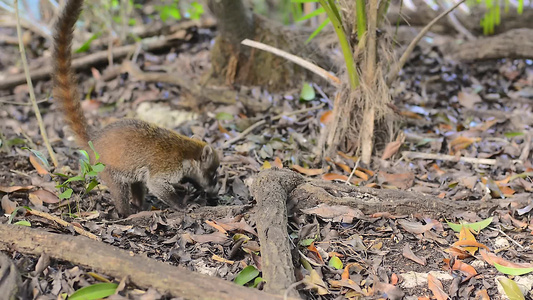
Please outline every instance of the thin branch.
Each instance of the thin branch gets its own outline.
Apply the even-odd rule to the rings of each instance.
[[[100,238],[92,233],[87,231],[80,227],[72,225],[71,223],[65,221],[58,217],[51,215],[47,213],[36,210],[32,209],[34,210],[28,210],[28,214],[29,213],[36,216],[42,217],[49,220],[57,223],[62,226],[69,228],[73,228],[77,233],[83,236],[87,237],[96,241],[100,241]]]
[[[18,0],[15,0],[14,3],[15,11],[17,22],[17,33],[19,41],[19,49],[28,87],[30,98],[39,126],[43,141],[47,149],[51,159],[55,167],[57,167],[58,163],[54,152],[49,142],[46,131],[37,103],[35,96],[32,82],[29,71],[28,63],[26,57],[25,48],[22,39],[22,30],[20,24],[18,5]]]
[[[222,148],[226,148],[232,144],[242,139],[251,132],[258,127],[265,124],[267,122],[264,120],[260,120],[244,130],[240,134],[233,138],[225,142],[222,146]],[[283,113],[276,116],[271,119],[272,121],[278,120],[286,116],[290,116],[315,110],[322,108],[325,104],[321,104],[321,105],[294,111],[287,113]]]
[[[464,156],[457,157],[452,155],[448,155],[431,153],[423,153],[419,152],[403,151],[402,156],[412,159],[426,159],[437,160],[463,162],[477,164],[496,165],[497,161],[494,159],[488,159],[469,157],[462,157]],[[523,164],[522,160],[512,160],[512,164]]]
[[[286,59],[316,74],[325,79],[333,85],[337,87],[340,86],[341,82],[340,79],[324,69],[314,64],[299,57],[282,50],[273,47],[265,44],[247,39],[246,39],[241,42],[241,44],[262,50],[266,51]]]
[[[397,78],[398,74],[405,64],[410,54],[411,54],[415,47],[422,38],[430,29],[433,25],[452,11],[461,4],[467,0],[461,0],[453,6],[448,9],[442,13],[434,19],[420,31],[416,37],[410,43],[397,63],[393,67],[387,76],[387,85],[389,85]]]

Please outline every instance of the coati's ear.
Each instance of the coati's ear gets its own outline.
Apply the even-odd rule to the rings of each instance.
[[[208,145],[207,145],[203,147],[201,158],[201,161],[205,163],[211,161],[213,158],[213,154],[214,150]]]
[[[197,140],[202,141],[202,138],[200,136],[196,135],[192,135],[191,138]]]

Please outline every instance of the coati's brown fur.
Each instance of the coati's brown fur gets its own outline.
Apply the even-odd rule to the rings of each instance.
[[[67,123],[74,133],[78,146],[90,153],[88,142],[92,140],[96,152],[100,154],[100,161],[106,166],[100,177],[107,185],[115,202],[116,209],[123,217],[131,214],[129,198],[138,209],[144,209],[145,186],[162,201],[171,206],[182,204],[177,195],[174,186],[186,178],[210,194],[217,194],[217,169],[219,165],[219,158],[213,148],[202,141],[186,137],[143,121],[131,119],[126,119],[115,122],[98,131],[91,131],[86,120],[81,107],[76,77],[71,67],[71,48],[74,26],[81,12],[83,0],[68,0],[56,24],[54,36],[54,65],[53,78],[54,84],[53,95],[61,110]]]

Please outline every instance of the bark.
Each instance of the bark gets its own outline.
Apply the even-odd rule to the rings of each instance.
[[[265,290],[274,294],[283,294],[288,287],[295,282],[294,268],[292,260],[291,247],[288,237],[287,225],[287,204],[288,196],[292,190],[305,181],[302,177],[288,170],[278,170],[271,169],[260,173],[254,181],[252,188],[252,194],[257,201],[256,216],[257,229],[260,242],[261,255],[262,275],[266,282]]]
[[[229,300],[242,299],[282,299],[282,297],[269,294],[253,289],[242,287],[222,279],[192,272],[181,267],[176,267],[139,255],[79,236],[62,235],[29,228],[24,226],[0,224],[0,250],[7,251],[16,251],[29,254],[38,255],[45,252],[52,258],[69,261],[75,264],[83,265],[102,273],[118,278],[128,278],[131,283],[143,288],[153,288],[162,294],[185,299],[225,299]]]

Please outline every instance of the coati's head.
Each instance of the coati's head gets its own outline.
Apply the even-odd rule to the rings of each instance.
[[[199,160],[195,164],[192,174],[190,174],[190,178],[197,186],[201,188],[211,197],[215,197],[218,193],[219,190],[217,170],[220,164],[218,154],[210,145],[206,145],[202,148],[202,152]]]

